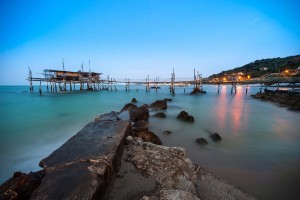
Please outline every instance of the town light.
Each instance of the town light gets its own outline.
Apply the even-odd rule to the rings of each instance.
[[[246,77],[249,79],[252,77],[249,75]]]
[[[285,70],[285,73],[288,74],[289,72],[289,70]]]

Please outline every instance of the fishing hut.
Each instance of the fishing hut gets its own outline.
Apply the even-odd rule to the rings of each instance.
[[[39,82],[40,87],[39,88],[39,92],[42,93],[41,87],[42,83],[42,82],[46,83],[47,89],[47,91],[55,92],[60,91],[67,91],[67,87],[71,91],[75,90],[75,84],[80,85],[80,90],[98,90],[103,89],[100,87],[100,83],[102,83],[101,77],[102,73],[90,72],[84,72],[80,70],[76,72],[72,71],[59,70],[47,69],[43,70],[43,73],[41,73],[45,76],[42,78],[36,78],[32,77],[32,73],[30,69],[29,67],[29,77],[26,79],[29,81],[30,85],[30,92],[33,92],[33,82]]]

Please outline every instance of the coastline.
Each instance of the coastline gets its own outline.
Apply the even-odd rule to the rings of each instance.
[[[272,90],[264,89],[264,93],[258,92],[254,95],[251,96],[255,98],[256,99],[260,99],[260,100],[273,102],[279,104],[280,106],[284,106],[288,108],[290,110],[296,111],[300,111],[300,91],[292,90]]]
[[[191,175],[184,181],[193,186],[188,189],[188,193],[184,192],[184,194],[194,198],[211,199],[216,195],[228,199],[236,197],[235,195],[241,195],[238,199],[253,199],[253,197],[247,195],[233,186],[221,180],[206,172],[201,168],[194,165],[186,155],[184,148],[175,148],[152,144],[151,141],[157,143],[157,136],[149,131],[145,131],[145,127],[136,127],[137,122],[144,119],[146,128],[149,115],[149,109],[146,104],[138,108],[131,104],[131,106],[119,113],[113,112],[102,115],[98,117],[71,138],[62,146],[45,159],[42,160],[40,164],[44,169],[39,172],[43,175],[34,188],[30,187],[31,182],[28,175],[18,176],[19,173],[0,186],[1,195],[17,193],[18,196],[26,195],[32,199],[51,199],[51,195],[64,195],[54,197],[66,197],[72,199],[78,198],[80,196],[89,199],[93,199],[102,196],[109,196],[109,191],[113,191],[111,184],[115,175],[115,183],[121,183],[118,180],[118,173],[124,172],[123,168],[127,150],[131,151],[138,146],[144,149],[158,148],[162,151],[175,151],[176,158],[180,158],[184,166],[189,166],[182,169],[183,174],[189,173]],[[151,199],[165,194],[165,199],[169,199],[168,195],[172,195],[180,194],[186,184],[178,184],[183,178],[176,178],[175,183],[164,187],[169,189],[176,185],[177,189],[175,193],[170,193],[170,190],[156,190],[163,185],[164,181],[157,181],[158,178],[151,177],[156,180],[154,186],[148,194],[136,193],[132,193],[137,199],[141,198],[145,195],[155,195],[151,197],[143,197]],[[150,109],[158,110],[162,109],[161,105],[167,104],[166,100],[161,101],[157,104],[151,104]],[[174,162],[174,156],[169,156],[165,163],[167,165]],[[29,180],[18,189],[15,188],[17,184],[25,180]],[[122,158],[123,146],[126,136],[127,140],[124,153]],[[131,173],[127,173],[128,179],[130,181],[134,180]],[[141,168],[135,165],[135,172],[141,173]],[[128,146],[129,140],[138,145]],[[83,185],[87,185],[88,190],[82,191]],[[206,184],[206,193],[200,192]],[[97,137],[95,130],[102,132]],[[120,161],[122,167],[118,170]],[[72,179],[72,185],[67,181]],[[7,193],[7,191],[14,191],[15,193]],[[106,149],[101,147],[108,144]],[[96,139],[97,142],[88,143]],[[130,131],[132,136],[127,137]],[[116,128],[114,131],[106,131]],[[107,134],[103,136],[103,130]],[[139,150],[138,156],[142,155]],[[223,185],[225,187],[214,187]],[[30,188],[30,192],[25,188]],[[83,137],[88,140],[82,140]],[[83,148],[86,151],[82,153]],[[136,128],[140,128],[141,132]],[[68,184],[67,189],[65,184]],[[117,129],[121,126],[123,128]],[[90,187],[92,183],[93,187]]]

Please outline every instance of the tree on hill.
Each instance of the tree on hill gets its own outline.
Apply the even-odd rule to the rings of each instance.
[[[267,74],[274,73],[279,73],[287,69],[292,70],[293,70],[297,69],[300,65],[300,55],[295,55],[297,56],[291,56],[283,58],[277,57],[279,58],[272,58],[257,60],[240,67],[236,67],[236,68],[220,72],[221,73],[211,75],[209,78],[217,78],[222,77],[229,74],[236,74],[240,72],[249,75],[253,78],[262,76]]]

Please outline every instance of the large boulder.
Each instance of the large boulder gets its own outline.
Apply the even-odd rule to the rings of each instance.
[[[129,110],[135,109],[138,107],[132,103],[129,103],[127,104],[122,108],[120,112],[127,111],[131,111]]]
[[[158,100],[156,101],[152,103],[151,102],[150,108],[156,110],[168,109],[167,108],[167,101],[163,100]]]
[[[194,121],[194,117],[190,115],[185,111],[182,111],[178,114],[177,119],[184,121],[193,123]]]
[[[130,119],[133,123],[134,122],[141,120],[148,121],[149,116],[149,112],[148,108],[142,106],[140,107],[139,107],[135,109],[130,110]]]
[[[150,131],[145,131],[143,132],[139,132],[134,135],[141,138],[142,138],[144,142],[150,142],[154,144],[162,145],[162,143],[160,139],[157,135]]]

